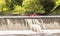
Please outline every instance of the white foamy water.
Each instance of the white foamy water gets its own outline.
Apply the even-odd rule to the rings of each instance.
[[[0,35],[4,35],[11,34],[23,34],[21,35],[26,34],[24,35],[35,34],[46,33],[47,35],[51,35],[53,33],[60,33],[60,30],[42,30],[39,32],[34,32],[31,30],[9,30],[5,31],[0,31]]]
[[[26,23],[28,23],[29,26],[31,30],[38,32],[42,29],[41,28],[40,24],[37,19],[25,19]]]
[[[14,31],[10,30],[6,30],[8,31],[0,31],[0,35],[12,34],[33,34],[35,33],[31,30],[12,30]]]

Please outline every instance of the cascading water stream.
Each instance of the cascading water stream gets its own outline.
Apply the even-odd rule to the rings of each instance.
[[[16,19],[18,18],[14,19],[16,18],[11,19],[13,18],[9,19],[0,18],[0,30],[32,30],[36,32],[40,32],[40,30],[55,29],[60,29],[60,24],[59,26],[60,22],[60,19],[58,18],[46,18],[40,19],[42,18],[38,19]]]
[[[24,31],[26,32],[26,34],[28,34],[28,32],[34,33],[33,32],[39,33],[44,31],[44,32],[47,32],[48,33],[41,36],[51,36],[52,34],[49,33],[52,28],[53,30],[55,32],[54,30],[56,29],[60,29],[60,18],[44,18],[42,19],[41,17],[40,19],[20,19],[20,18],[18,19],[17,18],[13,18],[13,19],[11,18],[11,19],[0,18],[0,30],[19,30],[19,31],[22,31],[25,34]],[[45,30],[49,30],[49,32]],[[38,35],[34,35],[34,36],[38,36]],[[29,31],[27,32],[27,31]],[[50,30],[49,29],[50,29]],[[33,35],[32,36],[33,36]],[[39,36],[40,36],[40,35]]]
[[[41,26],[37,19],[25,19],[26,23],[28,23],[28,24],[30,28],[30,30],[32,30],[36,32],[39,32],[41,30]]]
[[[7,23],[6,19],[2,18],[1,20],[0,18],[0,30],[7,30]]]

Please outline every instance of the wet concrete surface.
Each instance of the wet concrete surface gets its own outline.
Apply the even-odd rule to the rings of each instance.
[[[29,30],[30,29],[29,26],[28,22],[26,23],[25,19],[0,19],[0,30]],[[42,19],[37,19],[37,21],[33,23],[36,23],[38,20],[40,28],[43,29],[45,29],[43,27],[45,26],[46,29],[60,29],[60,19],[58,18],[59,19],[50,18],[52,19],[48,18],[47,19],[46,18]],[[32,19],[31,20],[32,22]],[[38,24],[38,23],[37,22],[37,24]],[[43,24],[43,25],[42,26],[42,24]],[[40,27],[40,25],[41,25],[41,26]]]
[[[40,33],[38,34],[13,34],[1,35],[0,36],[60,36],[60,33],[54,33],[48,34],[44,33]]]

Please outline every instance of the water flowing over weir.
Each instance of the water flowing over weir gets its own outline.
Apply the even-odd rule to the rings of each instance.
[[[44,30],[53,29],[60,29],[60,16],[53,16],[55,17],[51,16],[34,16],[36,17],[32,16],[34,17],[28,16],[0,16],[0,30],[31,30],[36,32],[40,32],[40,30]]]

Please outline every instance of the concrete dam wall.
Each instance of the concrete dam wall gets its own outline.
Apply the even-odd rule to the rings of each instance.
[[[49,30],[56,29],[60,29],[60,15],[59,17],[55,16],[56,17],[51,16],[53,17],[49,16],[45,16],[33,17],[29,16],[31,17],[26,17],[22,16],[24,17],[18,16],[19,17],[9,16],[11,17],[6,16],[2,16],[2,18],[0,15],[0,30],[30,30],[37,31],[37,32],[41,30]]]

